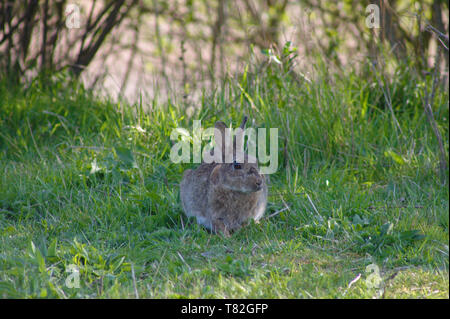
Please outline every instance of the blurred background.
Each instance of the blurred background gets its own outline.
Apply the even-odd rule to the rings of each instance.
[[[449,89],[448,84],[449,10],[447,1],[265,0],[98,0],[88,1],[66,0],[0,0],[0,298],[429,298],[449,298]],[[212,127],[217,120],[236,126],[246,114],[249,128],[278,128],[278,170],[270,176],[267,214],[258,226],[253,223],[227,240],[210,235],[183,214],[178,186],[186,169],[196,167],[195,163],[173,163],[169,157],[176,141],[170,137],[177,128],[193,128],[193,120],[201,120],[203,128]],[[66,281],[75,264],[79,269],[81,289],[73,289]],[[378,265],[383,282],[374,290],[373,274],[368,267]],[[190,134],[180,134],[179,139],[193,142]]]
[[[57,74],[61,71],[70,71],[73,77],[80,78],[87,86],[115,98],[124,98],[132,102],[149,97],[174,95],[183,96],[186,103],[195,103],[202,89],[215,87],[226,76],[242,73],[246,62],[250,59],[255,63],[277,63],[287,43],[296,50],[297,58],[292,66],[292,72],[307,79],[315,76],[312,67],[319,56],[325,60],[330,72],[347,68],[357,69],[369,59],[372,63],[379,63],[381,49],[390,59],[383,59],[385,72],[389,72],[389,64],[407,61],[419,72],[429,72],[439,54],[440,79],[448,82],[448,32],[449,18],[447,1],[436,0],[424,1],[357,1],[353,0],[331,1],[309,0],[292,1],[284,0],[178,0],[162,1],[158,0],[78,1],[37,0],[17,1],[2,0],[0,6],[0,72],[13,81],[28,82],[40,73]],[[368,27],[367,20],[371,12],[365,10],[370,3],[378,6],[380,15],[379,28]]]

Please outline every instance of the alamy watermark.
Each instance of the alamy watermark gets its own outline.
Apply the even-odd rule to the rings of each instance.
[[[68,4],[65,9],[66,19],[65,24],[68,29],[76,29],[80,28],[80,9],[78,5],[76,4]]]
[[[370,28],[380,28],[380,9],[378,5],[374,4],[370,4],[366,7],[365,12],[369,14],[366,18],[365,21],[367,27]]]
[[[383,279],[381,275],[379,266],[373,263],[369,265],[365,268],[366,273],[369,273],[365,280],[366,287],[371,291],[375,292],[375,296],[379,298],[383,295],[384,291],[384,283]]]
[[[71,264],[67,266],[66,272],[70,273],[67,277],[65,281],[66,286],[69,288],[80,288],[80,272],[78,268],[75,264]]]
[[[278,128],[257,128],[259,129],[249,128],[245,129],[239,128],[234,129],[226,128],[224,134],[225,146],[215,145],[215,142],[222,141],[222,132],[216,128],[210,128],[202,129],[200,120],[194,120],[192,135],[186,128],[176,128],[171,132],[170,139],[177,142],[172,147],[170,153],[170,158],[173,163],[209,163],[232,163],[234,162],[241,163],[245,160],[250,163],[260,163],[260,174],[272,174],[276,172],[278,167]],[[244,150],[244,146],[245,136],[247,136],[247,151]],[[202,149],[202,141],[209,141],[206,146]],[[235,148],[233,151],[233,137],[235,140]],[[191,158],[191,143],[192,145],[192,161]],[[267,141],[269,141],[269,149],[267,146]],[[226,150],[224,155],[222,150]]]

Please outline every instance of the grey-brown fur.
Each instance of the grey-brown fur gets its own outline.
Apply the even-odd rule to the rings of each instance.
[[[247,154],[244,162],[237,165],[230,163],[203,163],[197,169],[186,171],[180,184],[180,195],[183,208],[187,216],[195,216],[198,223],[215,232],[219,232],[227,236],[234,230],[238,229],[244,225],[251,219],[257,221],[263,216],[267,201],[267,187],[265,177],[259,173],[257,163],[249,163]],[[224,132],[225,126],[224,122],[217,122],[215,127]],[[225,150],[225,145],[216,139],[216,145],[222,146],[222,155]],[[242,126],[246,123],[244,119]]]

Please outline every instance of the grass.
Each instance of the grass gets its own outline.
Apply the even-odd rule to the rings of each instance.
[[[7,298],[399,298],[449,298],[449,245],[448,182],[439,179],[437,143],[422,109],[423,89],[432,79],[416,77],[408,66],[399,66],[388,86],[401,131],[395,127],[381,88],[370,70],[363,75],[349,71],[345,76],[328,74],[325,68],[317,67],[313,82],[294,79],[289,71],[272,64],[257,70],[251,64],[240,77],[227,79],[220,90],[204,94],[193,115],[187,117],[183,102],[154,103],[145,111],[145,105],[118,103],[99,98],[78,84],[67,81],[63,75],[46,82],[37,79],[27,87],[13,87],[4,79],[0,85],[0,296]],[[249,115],[253,127],[279,127],[279,169],[270,178],[267,218],[238,231],[229,239],[210,234],[184,215],[180,204],[178,184],[184,170],[195,165],[170,163],[170,131],[177,127],[192,129],[192,119],[201,119],[203,127],[211,126],[217,119],[239,123],[243,114]],[[448,152],[448,91],[438,88],[433,109]],[[79,270],[79,288],[72,286],[77,276],[72,265]]]

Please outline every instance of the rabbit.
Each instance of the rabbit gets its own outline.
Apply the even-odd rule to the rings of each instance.
[[[222,148],[222,163],[203,163],[195,170],[186,170],[180,184],[180,195],[183,208],[185,213],[188,217],[195,216],[198,224],[202,225],[214,233],[220,233],[229,238],[232,232],[240,228],[253,219],[257,222],[263,216],[267,204],[268,190],[265,177],[259,173],[257,161],[249,155],[245,153],[243,163],[236,162],[236,153],[235,149],[236,138],[233,142],[233,163],[225,163],[225,131],[226,125],[222,122],[215,122],[215,128],[221,132],[222,140],[215,136],[216,147]],[[246,116],[241,126],[243,130],[246,120]]]

